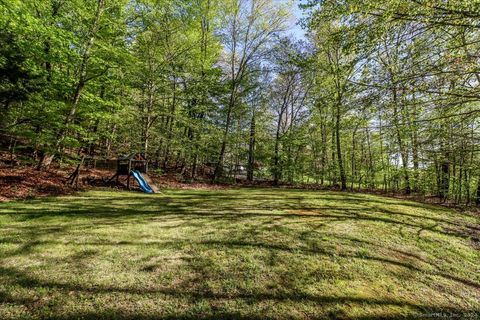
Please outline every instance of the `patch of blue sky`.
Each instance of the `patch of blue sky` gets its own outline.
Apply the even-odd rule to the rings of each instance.
[[[300,4],[306,1],[300,0],[276,0],[276,1],[287,4],[291,11],[291,16],[289,22],[288,29],[286,30],[286,34],[299,40],[301,39],[305,39],[305,31],[300,24],[301,19],[305,17],[303,11],[299,6]]]

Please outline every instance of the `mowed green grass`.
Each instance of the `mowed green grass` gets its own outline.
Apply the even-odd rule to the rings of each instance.
[[[437,207],[369,195],[315,191],[272,189],[234,189],[221,191],[167,190],[163,194],[149,195],[133,192],[93,191],[73,196],[0,204],[0,319],[186,319],[377,319],[454,317],[475,319],[480,316],[480,254],[474,238],[478,234],[479,218]]]

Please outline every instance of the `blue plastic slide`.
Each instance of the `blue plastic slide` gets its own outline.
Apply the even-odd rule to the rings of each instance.
[[[154,193],[154,192],[150,186],[138,170],[132,170],[131,172],[133,176],[136,180],[140,187],[143,192],[148,193]]]

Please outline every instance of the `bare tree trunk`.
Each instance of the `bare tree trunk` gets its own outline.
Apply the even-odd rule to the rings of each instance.
[[[445,158],[442,162],[441,165],[440,178],[441,184],[440,191],[439,195],[443,202],[448,198],[449,188],[449,178],[450,164],[448,160],[449,154],[448,156],[448,152]]]
[[[170,105],[170,114],[167,118],[167,121],[166,126],[168,134],[167,135],[167,140],[171,142],[173,134],[173,129],[177,99],[176,90],[177,78],[175,74],[173,75],[173,79],[172,90],[173,88],[172,102]],[[163,167],[166,170],[168,167],[168,163],[170,159],[170,143],[166,143],[166,147],[165,156],[164,160]]]
[[[354,188],[354,182],[357,176],[356,171],[356,161],[355,157],[356,147],[356,133],[358,128],[358,124],[357,124],[354,129],[353,133],[352,134],[352,145],[351,164],[351,190],[355,189]]]
[[[368,156],[368,174],[369,180],[368,185],[370,189],[374,189],[376,188],[375,177],[375,172],[373,156],[372,157],[371,142],[370,132],[368,128],[368,127],[365,128],[367,140]],[[379,155],[383,157],[382,153]]]
[[[336,147],[337,155],[341,185],[341,189],[342,191],[346,190],[347,187],[346,182],[346,177],[341,150],[340,124],[340,117],[341,119],[340,110],[340,96],[339,98],[336,107],[335,133],[336,137]]]
[[[280,134],[280,124],[281,120],[279,119],[277,126],[275,141],[274,152],[274,157],[273,170],[274,170],[273,174],[274,182],[273,180],[274,185],[278,185],[280,179],[281,171],[279,167],[279,154]]]
[[[215,169],[214,174],[212,178],[212,182],[217,182],[222,173],[227,141],[231,122],[231,116],[235,101],[235,85],[232,84],[232,91],[230,96],[230,100],[228,106],[226,123],[223,136],[222,141],[219,157]]]
[[[394,118],[397,140],[400,154],[401,158],[405,185],[405,194],[411,194],[410,180],[408,170],[408,152],[406,147],[403,141],[401,131],[399,127],[398,103],[397,90],[394,86],[392,90],[393,100]],[[393,82],[393,75],[392,77],[392,84]]]
[[[415,193],[419,191],[419,157],[418,134],[418,130],[416,124],[414,124],[410,123],[410,127],[412,131],[411,137],[412,141],[411,140],[412,146],[412,156],[414,171],[413,175],[414,175],[413,189]],[[417,119],[417,102],[414,94],[413,97],[413,120],[416,121]]]
[[[330,173],[330,182],[331,186],[336,186],[337,184],[337,174],[335,162],[336,162],[336,153],[335,149],[336,147],[336,132],[335,127],[333,131],[332,129],[331,146],[331,164],[332,162]],[[333,118],[332,120],[333,124],[335,121]]]
[[[94,20],[92,24],[82,57],[82,62],[79,71],[79,78],[77,84],[76,84],[69,111],[65,119],[63,128],[62,128],[57,136],[57,141],[54,146],[54,153],[50,154],[44,154],[37,166],[38,169],[48,168],[53,160],[55,153],[59,152],[63,141],[65,138],[68,131],[68,126],[74,119],[79,101],[83,90],[87,81],[87,72],[90,56],[90,52],[94,42],[99,25],[99,21],[105,4],[105,0],[97,0],[97,8]]]
[[[326,120],[325,118],[322,124],[321,133],[322,146],[321,149],[322,150],[321,161],[321,184],[323,187],[325,176],[326,159],[327,155],[327,141],[326,122],[325,124]]]
[[[108,159],[110,156],[112,143],[112,139],[110,138],[109,137],[106,141],[105,146],[105,155]],[[112,131],[112,135],[116,133],[117,129],[117,125],[118,124],[114,123],[111,130]]]
[[[254,163],[255,159],[254,155],[255,149],[255,137],[256,129],[255,116],[256,118],[255,110],[253,110],[252,115],[252,117],[250,127],[249,149],[248,159],[247,174],[247,180],[249,181],[253,181],[254,171]]]
[[[478,205],[480,205],[480,174],[477,179],[477,184],[476,195],[476,199],[475,203]]]
[[[143,152],[144,152],[146,157],[148,152],[149,144],[150,132],[150,128],[152,124],[152,114],[154,102],[154,98],[155,86],[150,79],[147,87],[148,93],[148,98],[146,103],[146,107],[142,100],[142,104],[141,102],[142,108],[142,112],[143,116],[142,118],[143,122],[142,135],[141,139]]]

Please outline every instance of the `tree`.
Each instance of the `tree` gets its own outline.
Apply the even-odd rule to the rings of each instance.
[[[348,34],[348,26],[343,25],[339,22],[327,20],[323,21],[319,18],[312,27],[315,28],[316,33],[315,40],[317,52],[316,55],[316,63],[318,67],[318,78],[322,80],[316,85],[322,85],[324,92],[324,96],[319,98],[321,101],[330,105],[333,111],[333,120],[334,130],[332,134],[335,138],[335,156],[336,156],[341,185],[341,190],[345,190],[347,186],[347,181],[341,143],[341,120],[345,113],[344,109],[350,81],[354,75],[356,64],[359,58],[350,52],[354,50],[347,38]]]
[[[223,166],[229,132],[232,120],[232,114],[241,96],[245,94],[241,89],[241,85],[250,70],[250,66],[254,65],[260,60],[264,58],[268,48],[268,44],[272,41],[274,36],[284,28],[288,15],[284,8],[270,0],[231,0],[227,9],[225,23],[224,21],[225,28],[222,33],[226,54],[224,64],[226,69],[228,69],[228,85],[229,87],[228,100],[225,105],[226,119],[218,160],[216,164],[213,176],[212,181],[217,181],[221,174]]]

